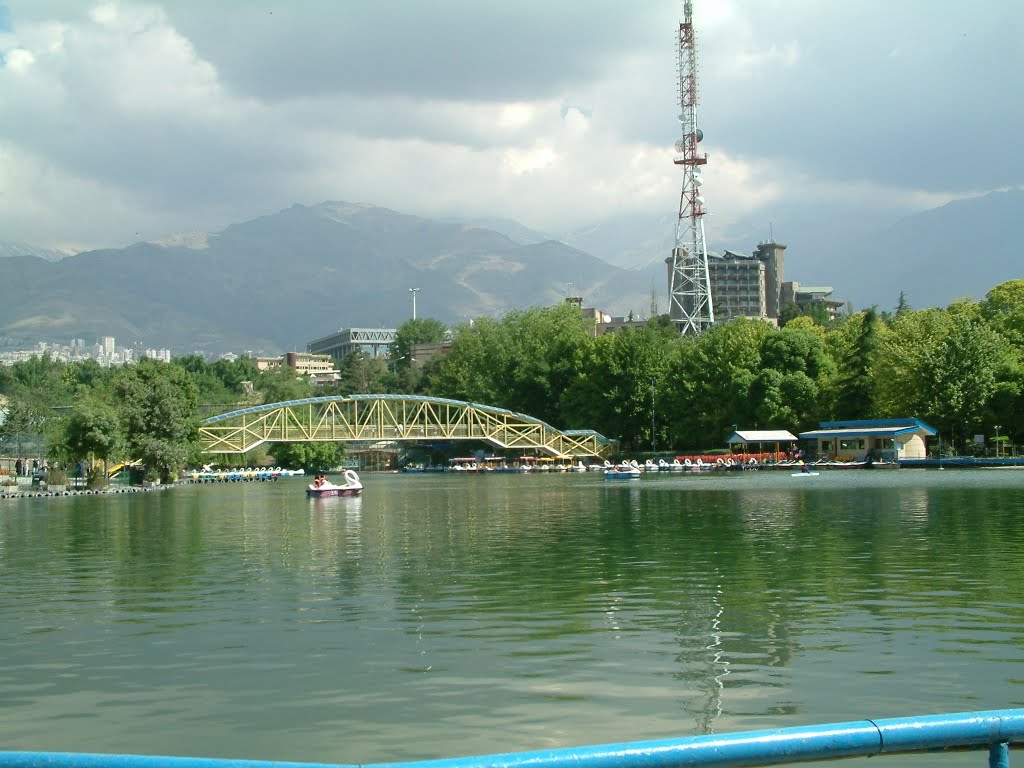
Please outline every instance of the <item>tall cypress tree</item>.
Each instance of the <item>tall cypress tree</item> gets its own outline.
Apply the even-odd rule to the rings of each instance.
[[[839,391],[836,401],[836,417],[841,420],[870,418],[874,414],[872,384],[872,365],[878,339],[877,328],[877,311],[872,307],[864,312],[861,318],[861,327],[850,353],[840,364],[838,384]]]

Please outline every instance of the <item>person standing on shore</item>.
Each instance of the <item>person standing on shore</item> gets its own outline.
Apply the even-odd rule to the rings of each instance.
[[[18,458],[15,463],[16,476],[21,476],[23,472],[23,463],[21,458]]]

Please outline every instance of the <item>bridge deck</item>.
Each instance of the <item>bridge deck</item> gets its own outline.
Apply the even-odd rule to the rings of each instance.
[[[320,397],[269,404],[230,412],[204,420],[200,427],[200,438],[207,453],[243,453],[265,442],[324,441],[395,441],[478,440],[502,448],[539,451],[552,456],[590,457],[608,455],[616,443],[591,430],[559,430],[536,418],[504,409],[449,399],[415,396],[370,394]]]

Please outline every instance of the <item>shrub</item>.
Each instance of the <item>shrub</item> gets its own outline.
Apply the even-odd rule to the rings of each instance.
[[[99,469],[92,469],[87,476],[87,488],[94,490],[102,490],[109,487],[109,480],[106,475],[105,472]]]
[[[66,486],[68,478],[66,470],[58,468],[50,468],[46,474],[45,479],[48,486]]]

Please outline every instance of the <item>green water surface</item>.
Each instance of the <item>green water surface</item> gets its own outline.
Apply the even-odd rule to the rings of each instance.
[[[824,473],[811,479],[766,472],[649,476],[633,481],[607,482],[598,475],[368,475],[363,497],[306,500],[303,481],[200,485],[140,494],[0,501],[0,749],[194,755],[302,761],[373,762],[501,752],[862,719],[1024,706],[1024,470],[882,470]]]

